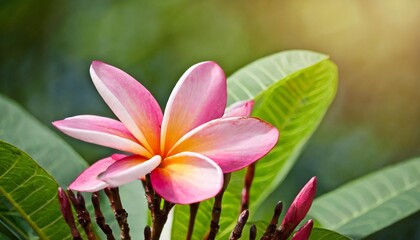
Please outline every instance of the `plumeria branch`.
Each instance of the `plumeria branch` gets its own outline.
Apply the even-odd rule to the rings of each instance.
[[[166,222],[170,211],[174,205],[174,204],[164,200],[163,208],[161,210],[159,207],[159,211],[156,214],[156,220],[153,224],[152,233],[152,240],[156,240],[160,239],[160,236],[162,232],[164,226]]]
[[[74,240],[82,240],[80,233],[77,228],[75,224],[75,222],[68,197],[64,190],[60,187],[58,189],[58,197],[60,205],[60,209],[65,220],[67,224],[70,228],[73,239]]]
[[[94,207],[95,215],[96,222],[101,229],[103,231],[107,238],[107,240],[115,240],[114,236],[113,235],[112,230],[108,224],[106,224],[105,218],[101,210],[100,205],[100,199],[99,192],[96,192],[92,193],[91,201],[92,201]]]
[[[193,231],[194,229],[195,221],[197,214],[199,206],[200,203],[194,203],[189,205],[190,209],[190,217],[187,234],[186,239],[187,240],[191,240]]]
[[[224,183],[222,188],[218,194],[215,197],[214,203],[212,211],[212,219],[210,225],[210,230],[208,235],[207,240],[214,240],[219,229],[219,222],[222,209],[222,201],[224,193],[230,181],[231,173],[226,173],[228,174],[224,174]]]
[[[147,225],[144,229],[144,239],[147,240],[151,240],[151,228],[148,226]]]
[[[276,205],[272,219],[271,219],[270,223],[267,227],[265,232],[262,237],[261,240],[268,240],[272,239],[277,227],[278,221],[279,218],[282,211],[283,205],[281,201],[279,201]]]
[[[241,208],[241,212],[249,208],[250,195],[250,191],[252,184],[254,178],[255,172],[256,163],[251,163],[247,168],[244,181],[244,186],[242,191]]]
[[[117,221],[121,231],[120,235],[121,239],[122,240],[130,240],[131,238],[130,234],[129,233],[129,226],[127,221],[128,215],[124,208],[122,206],[121,200],[119,194],[119,189],[117,188],[106,188],[104,190],[110,202],[111,207],[114,213],[114,215]]]
[[[155,196],[153,189],[150,179],[150,174],[146,175],[144,179],[141,180],[144,189],[147,202],[149,210],[151,215],[152,220],[152,222],[155,217],[155,207],[154,198],[155,200],[154,194]]]
[[[152,223],[151,233],[150,240],[157,240],[159,239],[164,226],[167,220],[168,215],[174,204],[164,200],[162,210],[160,206],[161,205],[162,199],[154,190],[150,180],[150,174],[148,173],[142,181],[145,192],[146,197],[151,215]]]
[[[248,219],[249,215],[249,211],[247,209],[243,211],[242,211],[238,219],[237,223],[232,232],[229,238],[229,240],[237,240],[241,237],[243,229]]]
[[[67,193],[71,202],[77,213],[77,216],[79,224],[81,225],[85,232],[89,240],[95,240],[97,239],[92,229],[92,227],[89,213],[86,208],[84,199],[82,195],[78,191],[76,196],[75,197],[74,193],[69,189],[68,188]]]
[[[252,224],[250,228],[249,239],[250,240],[255,240],[256,238],[257,233],[257,229],[255,224]]]

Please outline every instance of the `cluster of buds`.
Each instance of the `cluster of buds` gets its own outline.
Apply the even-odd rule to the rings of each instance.
[[[299,224],[305,217],[310,208],[310,207],[315,196],[316,188],[316,179],[314,176],[302,189],[295,198],[285,215],[279,227],[276,227],[278,220],[280,214],[282,209],[282,203],[280,202],[276,205],[275,212],[271,221],[264,234],[262,239],[266,240],[270,239],[281,240],[289,239],[288,238],[293,232]],[[304,225],[296,232],[292,238],[292,240],[303,240],[308,239],[312,229],[314,221],[310,220]]]
[[[260,240],[285,240],[289,238],[306,215],[309,210],[315,195],[316,189],[316,179],[314,176],[300,191],[290,206],[279,226],[277,226],[283,207],[282,201],[277,203],[271,220]],[[80,193],[75,194],[71,191],[67,189],[67,193],[59,187],[58,192],[58,196],[60,203],[60,208],[65,220],[70,228],[73,239],[78,240],[82,239],[79,231],[76,226],[71,207],[73,205],[79,223],[89,240],[93,240],[97,239],[93,231],[89,214],[85,206],[85,201],[83,197]],[[143,181],[146,191],[146,195],[152,216],[153,232],[149,226],[145,226],[144,235],[145,240],[159,239],[161,230],[166,221],[168,213],[174,205],[166,201],[162,210],[159,206],[161,200],[159,196],[154,193],[149,182]],[[121,231],[120,238],[126,240],[131,239],[127,219],[128,215],[122,206],[118,191],[118,188],[106,188],[105,192],[110,202],[113,211]],[[216,196],[212,212],[212,218],[209,232],[205,239],[210,240],[214,240],[219,229],[219,221],[221,213],[221,205],[224,192],[229,182],[230,174],[225,174],[225,183],[221,192]],[[115,238],[110,227],[106,224],[105,219],[100,208],[98,191],[92,194],[92,202],[94,207],[96,222],[106,236],[108,240],[114,240]],[[240,239],[245,225],[249,216],[249,209],[243,209],[230,236],[229,240],[233,240]],[[313,227],[313,221],[309,220],[293,235],[292,240],[308,240]],[[190,204],[190,220],[186,240],[191,239],[194,225],[195,217],[200,203]],[[249,240],[255,240],[257,235],[257,229],[255,225],[250,226]],[[249,198],[243,198],[241,207],[247,206]],[[244,192],[248,191],[245,195],[249,195],[249,188],[245,185]],[[245,181],[249,181],[246,176]],[[158,230],[155,225],[158,225]]]
[[[96,240],[97,238],[93,230],[89,213],[86,207],[84,198],[78,191],[76,195],[70,190],[65,191],[61,188],[58,188],[58,197],[60,204],[60,209],[66,222],[70,228],[72,236],[74,240],[81,240],[82,238],[80,233],[75,223],[71,206],[72,205],[77,215],[77,218],[79,223],[89,240]],[[115,217],[120,227],[121,232],[120,237],[123,240],[127,240],[131,239],[129,232],[129,228],[127,220],[128,215],[122,206],[119,194],[118,188],[106,188],[105,192],[108,198]],[[99,192],[94,192],[91,199],[92,201],[95,213],[95,218],[96,222],[106,236],[108,240],[115,240],[112,230],[108,224],[106,224],[105,219],[100,207]]]
[[[282,210],[283,206],[282,202],[278,202],[276,205],[273,216],[270,222],[260,240],[285,240],[289,238],[300,223],[304,219],[312,204],[312,202],[315,196],[316,188],[316,179],[314,176],[301,190],[290,206],[279,226],[277,226]],[[235,240],[240,238],[244,227],[249,217],[249,211],[246,209],[241,212],[236,225],[230,236],[229,240]],[[308,240],[313,227],[313,221],[309,220],[293,235],[292,240]],[[250,226],[249,239],[251,240],[255,240],[257,235],[257,229],[255,225]]]

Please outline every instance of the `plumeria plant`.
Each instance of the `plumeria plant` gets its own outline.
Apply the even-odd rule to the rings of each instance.
[[[335,95],[337,86],[337,67],[325,55],[313,52],[295,50],[278,53],[253,62],[226,79],[223,69],[214,62],[201,62],[189,68],[175,86],[163,112],[152,94],[129,74],[106,63],[95,61],[91,64],[90,75],[97,90],[115,115],[114,119],[100,116],[82,115],[53,122],[54,126],[67,135],[83,141],[115,149],[115,153],[98,160],[90,166],[61,139],[8,99],[0,97],[0,106],[4,114],[0,119],[0,239],[170,239],[318,239],[361,239],[419,211],[420,159],[416,158],[363,177],[315,199],[317,178],[308,176],[308,180],[284,212],[282,201],[267,207],[267,198],[282,184],[306,143],[321,121]],[[261,216],[261,208],[274,210],[268,215]]]
[[[168,215],[174,204],[191,204],[192,208],[189,230],[186,238],[190,240],[194,225],[194,208],[202,201],[215,197],[214,212],[207,239],[215,239],[218,229],[223,193],[229,183],[230,173],[246,167],[254,168],[256,161],[268,153],[276,145],[279,135],[277,129],[269,123],[254,117],[250,117],[253,101],[242,101],[225,110],[227,99],[227,91],[225,75],[222,69],[214,62],[205,62],[194,65],[184,73],[172,92],[163,115],[156,100],[140,83],[120,69],[95,60],[90,67],[91,76],[98,91],[120,121],[97,116],[86,115],[73,117],[54,122],[54,126],[74,138],[132,153],[132,155],[116,154],[96,162],[82,173],[69,187],[68,193],[71,201],[78,214],[78,218],[89,239],[96,239],[90,225],[83,198],[80,194],[75,197],[71,190],[86,192],[95,192],[93,201],[97,201],[97,191],[105,189],[109,198],[120,227],[122,239],[130,239],[127,214],[121,205],[117,187],[132,181],[140,180],[143,184],[152,220],[151,233],[146,225],[145,238],[155,240],[159,239]],[[305,187],[292,205],[279,228],[274,231],[270,226],[264,235],[264,239],[287,239],[308,211],[315,193],[315,178]],[[230,239],[239,238],[248,214],[249,194],[254,170],[250,170],[246,177],[242,201],[242,213]],[[60,187],[59,196],[62,212],[70,227],[74,240],[81,237],[74,224],[69,202],[64,191]],[[97,208],[97,222],[109,239],[113,239],[112,233],[104,223],[98,204],[93,203]],[[306,227],[301,230],[309,233],[312,227]]]

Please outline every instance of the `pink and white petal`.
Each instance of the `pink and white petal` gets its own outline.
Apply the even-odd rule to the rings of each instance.
[[[274,147],[278,140],[279,134],[277,129],[268,123],[256,118],[220,118],[207,123],[200,126],[183,136],[180,140],[168,154],[175,154],[186,151],[196,152],[206,156],[214,161],[220,166],[224,173],[235,171],[245,167],[259,159],[265,155]]]
[[[229,117],[249,117],[251,114],[254,103],[254,101],[252,100],[249,100],[245,101],[240,101],[233,104],[227,108],[223,116],[224,118]]]
[[[161,149],[164,153],[168,151],[173,144],[187,132],[204,123],[214,119],[222,117],[226,106],[227,97],[226,80],[223,70],[215,62],[202,62],[191,67],[185,72],[176,85],[169,98],[165,111],[162,124],[161,142]]]
[[[147,157],[151,157],[151,155],[137,140],[120,121],[98,116],[86,115],[81,115],[54,122],[52,124],[66,134],[77,139],[96,144],[140,155]]]
[[[104,172],[99,175],[99,179],[109,184],[110,186],[115,187],[137,180],[154,170],[161,162],[161,156],[157,155],[149,159],[137,155],[133,155],[117,161],[108,167]]]
[[[178,204],[189,204],[202,201],[213,197],[219,193],[223,185],[223,174],[219,166],[205,156],[196,153],[184,152],[164,159],[159,167],[154,170],[151,174],[151,180],[154,190],[167,201]]]
[[[120,154],[115,154],[110,157],[105,158],[98,161],[85,170],[70,184],[69,188],[76,191],[85,192],[93,192],[98,191],[105,188],[109,186],[107,183],[97,179],[98,175],[107,169],[110,165],[123,158],[127,156]]]
[[[94,61],[91,66],[90,73],[94,84],[102,97],[114,113],[127,128],[140,142],[143,146],[151,152],[158,152],[160,145],[159,139],[160,137],[160,126],[162,119],[162,112],[159,105],[150,92],[132,77],[123,71],[117,68],[99,61]]]

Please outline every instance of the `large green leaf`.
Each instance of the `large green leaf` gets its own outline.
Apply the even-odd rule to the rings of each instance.
[[[325,55],[307,51],[287,51],[264,58],[242,68],[228,79],[229,104],[242,100],[255,99],[253,115],[263,119],[273,124],[279,129],[281,137],[272,152],[258,162],[256,166],[256,172],[251,192],[250,219],[254,221],[252,213],[258,209],[265,198],[280,184],[295,162],[304,145],[317,127],[336,93],[337,77],[337,68]],[[232,174],[231,181],[223,199],[222,212],[218,239],[227,239],[239,213],[241,191],[243,184],[244,170]],[[202,239],[208,230],[211,217],[212,199],[200,204],[194,231],[194,239]],[[172,230],[173,239],[180,239],[185,237],[186,228],[185,224],[188,220],[189,215],[187,206],[176,206],[175,211],[174,224]]]
[[[335,190],[320,197],[315,200],[309,214],[315,218],[322,226],[352,237],[356,239],[362,238],[371,234],[379,230],[420,210],[420,158],[416,158],[378,171],[351,182]]]
[[[309,240],[351,240],[351,238],[344,236],[336,232],[330,230],[319,228],[314,228],[311,233]]]
[[[85,169],[88,165],[77,153],[56,134],[51,131],[14,102],[0,95],[0,108],[2,112],[0,119],[0,139],[16,146],[26,152],[41,166],[55,178],[60,185],[65,186],[76,176]]]
[[[42,124],[13,101],[0,95],[0,108],[3,112],[0,116],[0,139],[10,143],[16,146],[26,152],[42,167],[50,174],[54,177],[61,186],[66,186],[89,165],[75,151],[56,134]],[[147,209],[142,188],[140,183],[136,182],[124,186],[120,188],[120,194],[125,208],[130,215],[128,219],[133,239],[141,239],[144,225],[145,227],[147,216]],[[113,214],[105,198],[103,202],[103,210],[113,229],[117,233],[118,226],[114,219]],[[0,222],[0,225],[6,226],[7,222]],[[91,205],[90,201],[86,200],[87,204]],[[30,181],[26,184],[32,184]],[[3,204],[0,200],[0,206]]]
[[[58,185],[53,178],[25,153],[19,149],[7,143],[0,141],[0,197],[6,202],[10,209],[7,212],[3,204],[0,218],[3,221],[9,221],[2,226],[9,226],[9,230],[18,238],[30,239],[26,232],[21,231],[22,227],[18,221],[14,221],[11,215],[16,212],[29,225],[40,239],[71,239],[70,231],[61,215],[58,202],[56,198]]]

